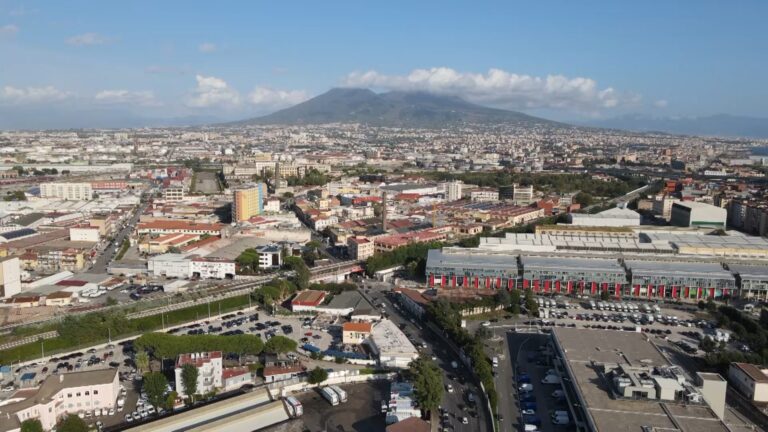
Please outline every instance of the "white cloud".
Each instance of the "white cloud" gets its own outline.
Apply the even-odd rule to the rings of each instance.
[[[80,46],[84,46],[101,45],[106,44],[109,40],[105,37],[96,33],[88,32],[68,38],[66,42],[71,45]]]
[[[6,36],[10,37],[14,36],[19,32],[19,28],[17,25],[13,24],[8,24],[0,26],[0,37]]]
[[[561,75],[550,75],[543,77],[512,73],[498,69],[490,69],[486,74],[463,72],[459,72],[447,67],[426,69],[415,69],[407,75],[387,75],[374,71],[350,73],[343,81],[344,86],[378,88],[392,90],[423,91],[460,96],[472,102],[514,109],[529,109],[546,108],[593,111],[637,104],[640,99],[639,95],[621,93],[611,87],[599,88],[595,80],[582,77],[568,77]]]
[[[140,91],[118,90],[104,90],[97,93],[93,98],[98,102],[112,104],[126,104],[142,106],[157,106],[162,105],[155,98],[153,91]]]
[[[211,53],[215,52],[218,48],[216,44],[208,42],[204,42],[206,43],[203,43],[198,46],[198,50],[202,53]]]
[[[266,87],[256,87],[248,96],[248,101],[252,104],[258,107],[272,109],[281,108],[294,105],[309,99],[307,93],[302,90],[279,90]]]
[[[15,104],[27,104],[60,101],[73,95],[68,92],[60,90],[52,86],[38,87],[28,87],[22,88],[10,86],[4,86],[0,91],[0,102]]]
[[[668,105],[668,101],[663,99],[662,99],[655,101],[653,105],[657,108],[666,108]]]
[[[223,79],[211,76],[196,75],[197,85],[192,95],[187,101],[188,106],[196,108],[202,108],[215,106],[224,107],[230,107],[240,105],[240,96],[238,92],[230,87]]]

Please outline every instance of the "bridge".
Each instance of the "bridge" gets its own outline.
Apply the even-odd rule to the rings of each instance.
[[[310,282],[343,282],[349,274],[356,273],[360,273],[364,271],[362,261],[343,261],[339,262],[313,268],[310,269],[311,274],[310,278]]]

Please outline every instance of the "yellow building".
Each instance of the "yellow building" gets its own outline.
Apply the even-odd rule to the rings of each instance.
[[[263,212],[263,202],[266,197],[266,187],[264,183],[259,183],[241,188],[235,190],[233,195],[232,214],[233,222],[240,222],[249,220],[251,217],[259,215]]]

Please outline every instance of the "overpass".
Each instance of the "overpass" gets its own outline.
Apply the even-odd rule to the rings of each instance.
[[[343,261],[335,263],[322,266],[316,267],[310,269],[310,282],[343,282],[349,274],[356,273],[360,273],[364,271],[362,261]]]
[[[206,431],[235,432],[249,432],[270,426],[285,421],[290,418],[282,400],[271,401],[268,391],[264,388],[255,391],[216,402],[153,421],[139,424],[123,430],[131,432],[143,432],[149,430],[157,432]]]

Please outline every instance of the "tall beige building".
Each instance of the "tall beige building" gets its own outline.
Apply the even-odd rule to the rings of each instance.
[[[266,187],[263,182],[236,189],[233,194],[232,215],[233,222],[241,222],[249,220],[252,217],[263,213],[263,202],[266,197]]]

